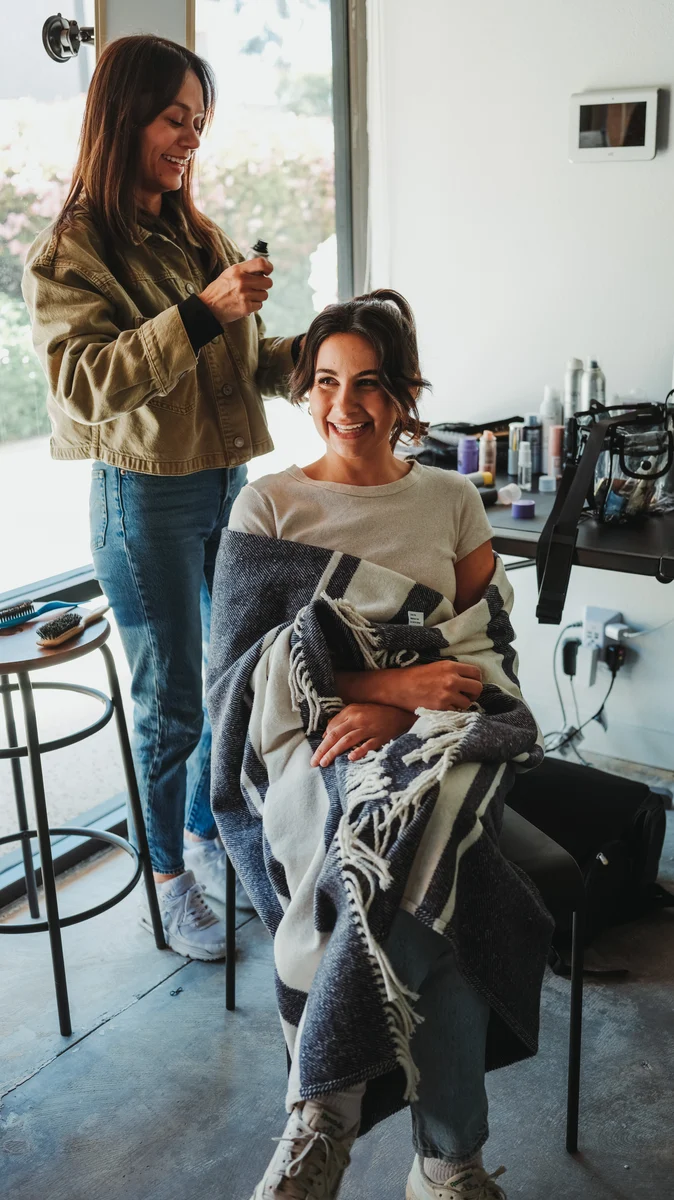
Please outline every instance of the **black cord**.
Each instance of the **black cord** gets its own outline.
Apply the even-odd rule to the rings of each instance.
[[[557,674],[557,657],[560,644],[564,636],[570,629],[580,627],[582,622],[577,621],[568,624],[563,628],[557,638],[553,652],[553,677],[562,715],[563,726],[567,726],[567,717],[562,695]],[[552,731],[544,735],[544,740],[550,737],[555,736],[558,731]]]
[[[578,727],[571,732],[568,736],[554,746],[546,748],[550,751],[555,751],[566,745],[574,739],[580,731],[593,721],[600,717],[608,700],[614,685],[617,674],[617,668],[612,674],[612,678],[608,689],[600,707],[595,713]]]

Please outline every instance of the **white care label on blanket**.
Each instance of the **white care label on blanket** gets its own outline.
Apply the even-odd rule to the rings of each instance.
[[[424,615],[422,612],[408,611],[408,624],[411,626],[424,626]]]

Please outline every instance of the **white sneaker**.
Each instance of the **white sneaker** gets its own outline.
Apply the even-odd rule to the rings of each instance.
[[[192,870],[186,870],[180,875],[156,886],[165,937],[170,948],[186,957],[203,961],[217,961],[225,958],[226,946],[225,926],[203,899],[203,887],[195,881]],[[152,932],[152,927],[147,899],[144,895],[138,910],[141,925]]]
[[[331,1200],[337,1196],[343,1175],[350,1161],[350,1151],[356,1134],[344,1136],[341,1126],[315,1102],[308,1101],[301,1107],[294,1108],[289,1118],[283,1135],[262,1180],[255,1190],[252,1200]]]
[[[408,1179],[406,1193],[406,1200],[507,1200],[505,1192],[493,1181],[506,1171],[502,1166],[491,1176],[480,1166],[468,1167],[441,1184],[435,1183],[428,1178],[423,1170],[423,1164],[417,1154]]]
[[[217,836],[215,839],[200,841],[186,841],[184,845],[184,857],[185,867],[193,872],[196,879],[202,886],[205,894],[221,904],[226,904],[226,867],[227,857],[221,840]],[[237,877],[236,890],[236,909],[243,913],[252,913],[256,910]]]

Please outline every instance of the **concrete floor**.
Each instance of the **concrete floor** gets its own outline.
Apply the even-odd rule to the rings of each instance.
[[[170,952],[159,952],[135,922],[136,899],[133,894],[109,913],[64,932],[75,1033],[67,1041],[58,1036],[46,935],[0,939],[0,1096],[0,1195],[21,1200],[247,1200],[273,1148],[270,1138],[282,1132],[285,1058],[274,1002],[269,939],[255,918],[240,928],[237,1012],[225,1012],[223,965],[189,963]],[[489,1076],[492,1135],[485,1155],[490,1170],[505,1163],[507,1196],[541,1200],[649,1200],[672,1195],[674,1174],[672,1124],[674,944],[672,911],[605,934],[601,951],[626,960],[631,973],[623,982],[587,982],[581,1113],[581,1153],[573,1159],[564,1152],[565,1064],[569,983],[550,974],[543,995],[541,1049],[537,1059]],[[411,1155],[407,1115],[403,1112],[359,1141],[341,1195],[344,1200],[402,1200]],[[61,886],[63,909],[73,910],[110,892],[128,874],[127,860],[114,852],[73,873]],[[662,880],[674,883],[674,824],[671,813]],[[18,906],[5,919],[26,919]]]

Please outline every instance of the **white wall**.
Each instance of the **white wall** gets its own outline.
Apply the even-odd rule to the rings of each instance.
[[[432,420],[490,417],[538,408],[544,383],[560,384],[568,355],[596,355],[605,369],[608,395],[641,387],[649,397],[663,398],[670,385],[674,347],[674,150],[666,149],[651,162],[573,165],[567,159],[569,95],[584,89],[640,85],[671,87],[674,80],[674,6],[667,0],[508,0],[414,0],[369,0],[378,9],[376,61],[385,64],[381,84],[372,80],[379,117],[370,131],[386,169],[378,184],[372,222],[372,281],[397,286],[413,303],[420,327],[424,370],[435,386],[426,414]],[[674,625],[635,644],[635,663],[620,674],[609,705],[609,733],[593,725],[587,748],[662,766],[673,766]],[[652,580],[574,568],[564,620],[577,619],[583,602],[616,606],[637,627],[653,626],[674,614],[674,590]],[[558,726],[549,662],[557,630],[535,624],[535,577],[527,570],[513,574],[523,687],[545,729]],[[589,716],[601,699],[602,682],[580,692],[582,710]]]

